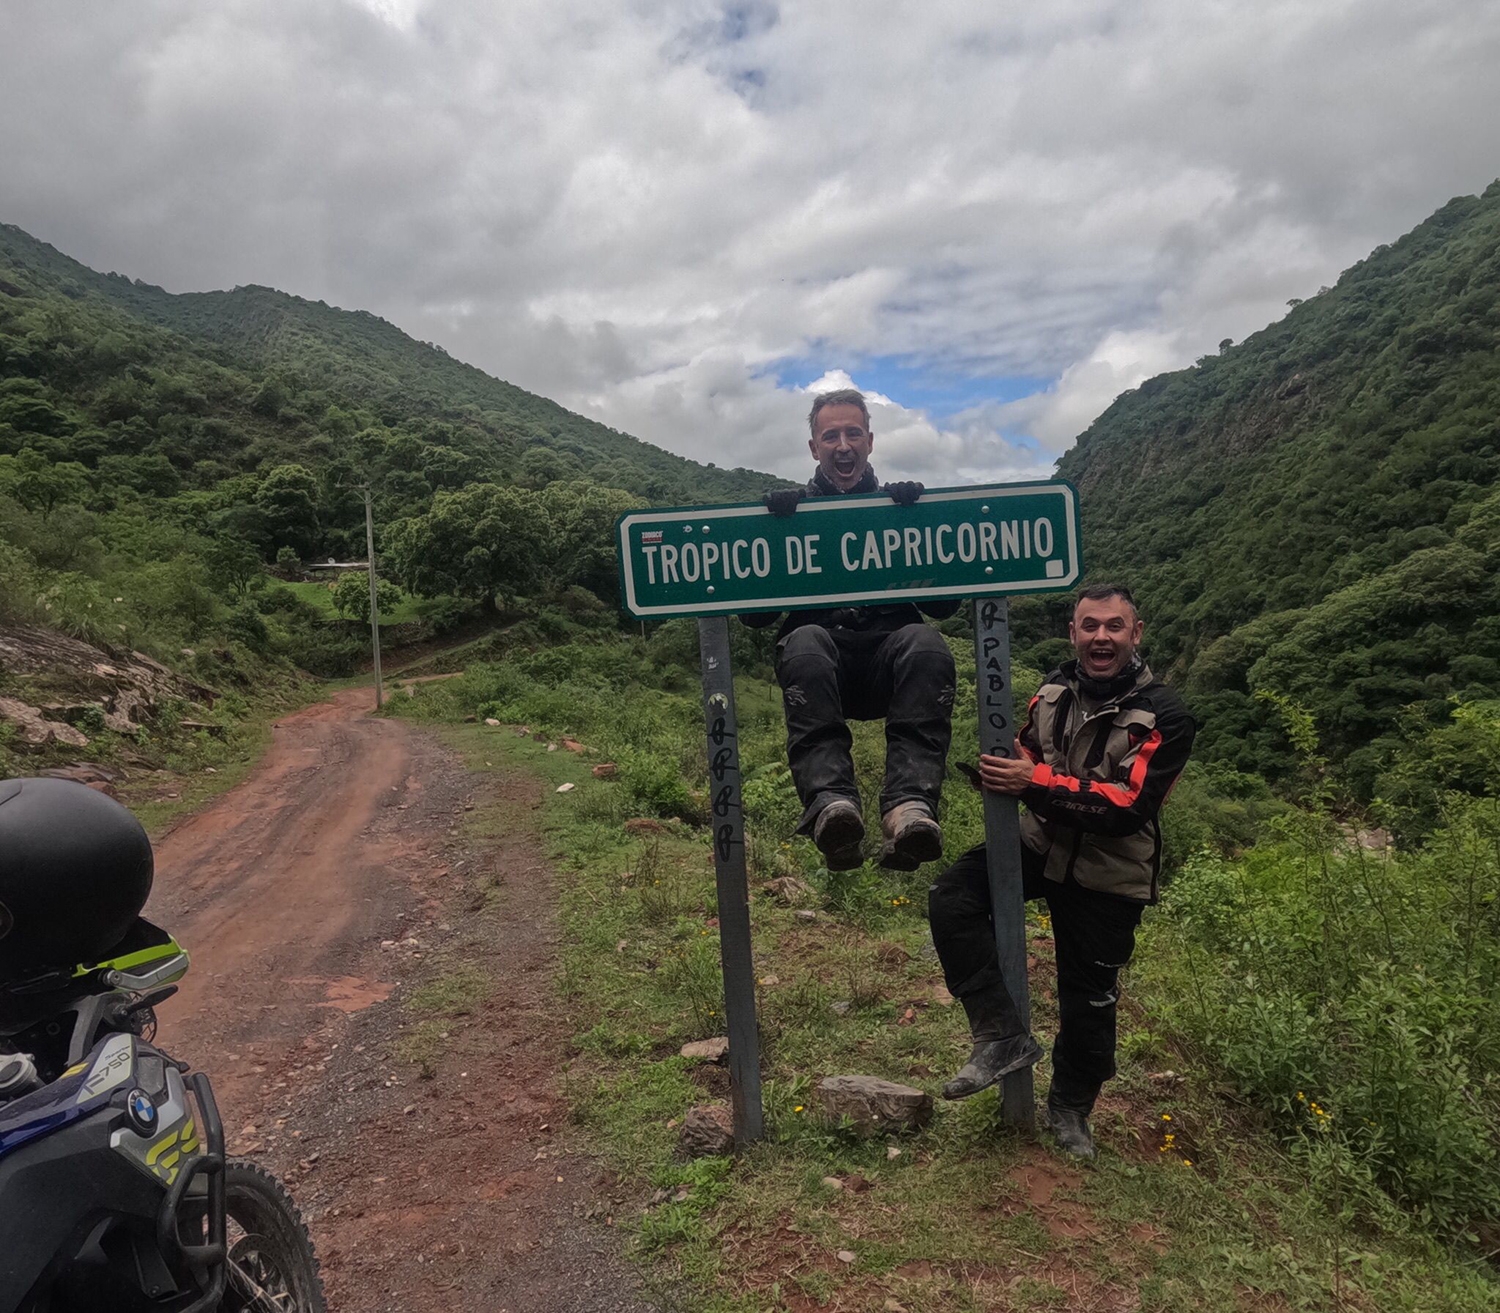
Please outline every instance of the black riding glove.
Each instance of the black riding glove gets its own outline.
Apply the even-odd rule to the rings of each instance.
[[[772,514],[779,517],[788,517],[795,513],[806,491],[800,488],[777,489],[766,492],[762,499],[763,503]]]
[[[917,502],[925,490],[925,486],[921,482],[909,481],[886,483],[880,490],[890,496],[894,503],[901,506],[910,506]]]

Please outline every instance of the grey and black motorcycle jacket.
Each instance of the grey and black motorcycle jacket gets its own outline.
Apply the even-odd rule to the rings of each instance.
[[[1085,696],[1076,661],[1069,661],[1048,676],[1031,701],[1020,739],[1022,751],[1034,764],[1032,782],[1020,796],[1028,811],[1021,820],[1022,839],[1032,850],[1046,856],[1045,877],[1148,903],[1157,901],[1162,846],[1159,811],[1188,760],[1197,726],[1177,693],[1159,681],[1142,662]]]

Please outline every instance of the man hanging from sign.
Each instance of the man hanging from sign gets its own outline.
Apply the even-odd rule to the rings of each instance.
[[[1127,588],[1101,584],[1080,592],[1068,633],[1077,655],[1048,676],[1031,703],[1014,758],[980,756],[980,787],[1021,799],[1027,810],[1021,821],[1023,890],[1026,899],[1046,899],[1055,943],[1059,1018],[1046,1120],[1061,1147],[1077,1157],[1093,1158],[1094,1144],[1088,1120],[1103,1082],[1115,1074],[1117,973],[1129,961],[1143,908],[1156,901],[1161,851],[1159,810],[1187,761],[1197,727],[1177,694],[1156,679],[1137,653],[1144,627]],[[1041,1058],[1042,1050],[1024,1026],[999,971],[985,851],[982,845],[965,854],[930,886],[928,917],[948,988],[966,1009],[973,1041],[972,1057],[942,1092],[951,1099],[967,1097]]]
[[[881,864],[891,869],[911,870],[942,855],[942,834],[936,817],[950,738],[955,679],[954,659],[944,640],[922,617],[944,619],[957,612],[957,601],[926,601],[792,612],[783,623],[778,640],[777,673],[783,692],[790,768],[804,811],[799,832],[811,835],[833,871],[857,867],[863,860],[864,823],[851,755],[852,740],[846,719],[886,719],[886,777],[881,796],[883,840]],[[772,491],[763,500],[774,515],[791,516],[803,499],[885,491],[898,506],[914,505],[925,489],[920,482],[881,484],[868,462],[874,440],[865,398],[857,390],[846,389],[817,395],[810,413],[810,450],[818,465],[806,488]],[[742,616],[745,624],[762,629],[778,618],[774,613]]]

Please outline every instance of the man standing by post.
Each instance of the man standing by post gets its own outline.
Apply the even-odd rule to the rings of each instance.
[[[1080,592],[1068,632],[1077,656],[1047,677],[1033,700],[1013,758],[980,756],[980,786],[1026,803],[1021,823],[1023,892],[1027,899],[1046,899],[1055,941],[1059,1019],[1045,1120],[1062,1148],[1072,1155],[1091,1159],[1096,1151],[1088,1120],[1101,1086],[1115,1073],[1117,976],[1133,953],[1135,932],[1145,906],[1157,901],[1161,848],[1159,810],[1188,759],[1197,727],[1178,695],[1154,677],[1137,652],[1144,628],[1128,589],[1098,584]],[[963,1098],[1040,1059],[1042,1050],[1024,1026],[998,969],[985,849],[982,845],[961,857],[930,886],[929,918],[948,988],[964,1004],[974,1042],[970,1060],[942,1091],[947,1099]]]
[[[940,620],[956,613],[958,602],[922,602],[800,611],[788,615],[778,637],[777,673],[783,692],[790,769],[804,810],[799,832],[811,835],[832,870],[847,870],[863,862],[864,824],[852,760],[848,719],[886,719],[887,759],[881,802],[883,838],[881,865],[909,871],[942,855],[942,833],[936,818],[950,737],[955,680],[954,658],[940,634],[923,621],[923,613]],[[868,408],[861,392],[846,389],[817,395],[809,415],[810,449],[818,467],[805,489],[773,490],[763,500],[774,515],[792,516],[803,499],[885,491],[898,506],[912,506],[925,490],[920,482],[880,483],[868,461],[874,443]],[[775,613],[741,617],[751,627],[765,627],[776,621]]]

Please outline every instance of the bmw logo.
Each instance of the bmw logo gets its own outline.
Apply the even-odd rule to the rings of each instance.
[[[128,1094],[126,1103],[128,1115],[135,1129],[142,1135],[149,1135],[156,1129],[158,1121],[158,1111],[152,1098],[141,1088],[133,1088]]]

